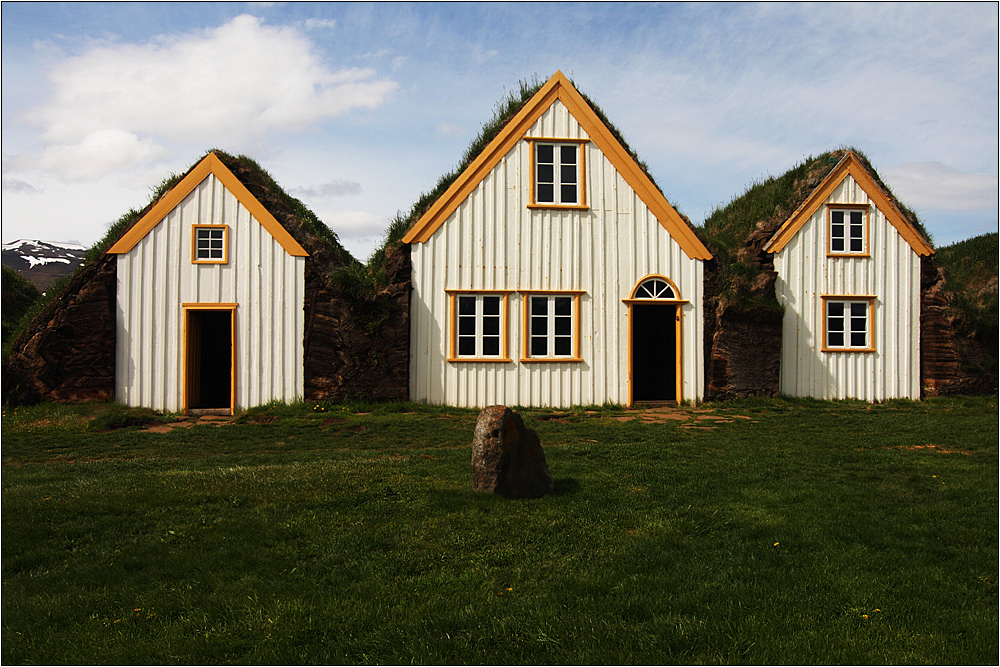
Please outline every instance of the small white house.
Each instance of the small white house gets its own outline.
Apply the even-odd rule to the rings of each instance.
[[[851,398],[870,401],[920,397],[920,257],[934,252],[930,244],[853,152],[849,152],[773,236],[764,250],[773,254],[776,273],[776,296],[784,308],[780,379],[780,391],[787,395],[828,399]]]
[[[304,269],[307,253],[213,152],[209,154],[169,191],[107,252],[117,255],[117,295],[115,397],[124,404],[174,412],[205,411],[226,413],[275,400],[292,401],[303,396]]]
[[[459,406],[509,405],[566,407],[571,405],[699,400],[703,395],[703,262],[712,257],[690,226],[670,204],[567,78],[557,71],[407,233],[403,241],[412,245],[410,400]]]

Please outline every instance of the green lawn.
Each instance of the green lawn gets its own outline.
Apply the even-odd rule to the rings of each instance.
[[[504,663],[618,663],[996,664],[998,656],[998,417],[996,397],[881,403],[748,400],[652,416],[608,408],[568,411],[523,410],[526,424],[539,432],[558,493],[539,500],[511,501],[471,491],[471,440],[476,411],[414,406],[278,406],[254,411],[229,426],[198,425],[158,435],[125,425],[151,418],[109,406],[46,406],[4,411],[2,436],[2,661],[6,664],[47,663]]]

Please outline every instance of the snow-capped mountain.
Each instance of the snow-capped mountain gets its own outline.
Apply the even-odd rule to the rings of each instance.
[[[80,244],[60,242],[50,242],[24,239],[2,244],[2,265],[11,267],[34,284],[40,291],[44,291],[62,276],[72,274],[83,261],[87,248]]]

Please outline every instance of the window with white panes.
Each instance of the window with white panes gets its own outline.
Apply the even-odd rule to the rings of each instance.
[[[193,229],[193,262],[198,263],[227,263],[228,257],[227,247],[228,235],[228,225],[219,225],[201,226],[195,225]]]
[[[575,294],[528,294],[527,299],[527,339],[526,359],[574,359],[578,356],[577,325],[579,296]]]
[[[856,299],[825,298],[824,315],[825,319],[824,334],[824,348],[829,351],[869,351],[873,349],[871,325],[873,302],[872,298]]]
[[[458,293],[453,295],[454,338],[452,342],[452,358],[460,360],[465,359],[503,360],[506,356],[505,330],[507,296],[501,293],[494,294]]]
[[[828,210],[829,216],[829,254],[849,254],[862,255],[867,253],[867,208],[842,208],[830,206]]]
[[[585,204],[583,194],[582,181],[583,143],[561,143],[533,142],[534,151],[533,160],[533,205],[568,206],[581,206]]]

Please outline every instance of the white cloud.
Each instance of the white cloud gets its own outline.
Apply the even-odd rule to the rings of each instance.
[[[304,26],[307,30],[320,29],[333,29],[336,25],[336,21],[332,19],[319,19],[311,18],[304,21]]]
[[[11,178],[2,178],[2,188],[3,192],[18,194],[35,194],[40,192],[40,190],[28,182],[19,179]]]
[[[882,174],[896,195],[908,205],[917,208],[959,211],[969,211],[985,209],[995,209],[998,205],[998,190],[1000,183],[995,175],[976,173],[966,173],[937,162],[921,162],[900,165],[882,170]]]
[[[331,197],[351,195],[356,195],[362,193],[362,187],[360,183],[344,179],[340,179],[323,184],[305,187],[291,188],[289,192],[298,197]]]
[[[383,233],[388,225],[388,221],[383,217],[364,211],[342,211],[327,216],[323,219],[336,234],[343,239],[359,239],[377,237]]]
[[[81,178],[142,164],[163,154],[165,143],[182,142],[209,145],[240,144],[270,133],[306,129],[356,108],[375,108],[399,87],[394,81],[376,78],[375,70],[354,68],[333,71],[323,64],[312,43],[297,28],[264,26],[259,18],[242,15],[219,27],[192,34],[160,36],[145,44],[107,44],[90,47],[81,55],[60,60],[50,72],[54,92],[49,100],[26,114],[26,122],[41,128],[40,138],[47,147],[34,166]],[[100,160],[94,150],[104,146],[112,153]],[[91,164],[66,165],[66,160],[91,160]]]

